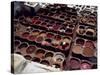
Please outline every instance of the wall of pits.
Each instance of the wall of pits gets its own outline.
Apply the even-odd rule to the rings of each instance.
[[[59,68],[62,70],[70,70],[89,69],[93,69],[97,68],[97,24],[97,16],[96,12],[92,12],[90,11],[86,12],[86,10],[82,10],[82,8],[79,12],[75,7],[71,8],[64,4],[51,4],[44,8],[41,8],[36,14],[35,16],[29,17],[21,16],[17,19],[14,19],[14,39],[15,37],[14,44],[14,51],[15,53],[23,55],[26,59],[43,64],[57,68]],[[77,6],[76,6],[77,8],[79,7]],[[89,15],[86,15],[87,14]]]

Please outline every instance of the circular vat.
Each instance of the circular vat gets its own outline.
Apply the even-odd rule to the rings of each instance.
[[[28,54],[32,54],[36,49],[36,46],[31,45],[27,47],[29,48],[26,49],[26,53]]]

